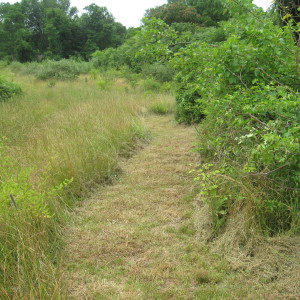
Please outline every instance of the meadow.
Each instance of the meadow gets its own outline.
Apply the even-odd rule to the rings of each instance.
[[[173,111],[177,127],[189,125],[196,126],[196,145],[197,163],[190,165],[191,205],[193,213],[187,212],[192,231],[187,227],[182,230],[210,248],[204,261],[214,253],[221,254],[230,264],[229,281],[220,281],[219,297],[223,299],[224,287],[232,289],[232,281],[238,287],[244,287],[246,277],[250,286],[262,290],[261,299],[296,298],[300,293],[299,279],[300,187],[300,115],[299,12],[292,1],[275,0],[271,8],[266,12],[249,1],[216,0],[170,1],[166,4],[146,11],[141,27],[128,29],[113,21],[106,8],[90,5],[87,13],[79,17],[66,3],[23,0],[21,4],[2,3],[0,10],[0,32],[3,36],[0,45],[0,299],[63,299],[61,253],[68,248],[67,229],[72,223],[69,212],[74,212],[106,185],[122,181],[127,170],[120,167],[126,159],[151,139],[148,114],[162,115]],[[216,281],[200,275],[196,282],[203,284],[210,281],[213,291]],[[187,295],[184,288],[180,297],[168,294],[166,298],[181,299]],[[171,139],[178,139],[173,128],[166,136]],[[245,294],[234,297],[230,290],[228,298],[247,298]],[[111,207],[113,214],[120,209],[118,204]],[[72,254],[84,249],[76,244]],[[159,177],[162,185],[165,179],[160,170]],[[187,264],[194,268],[194,256]],[[178,244],[172,255],[183,248]],[[183,276],[196,273],[185,270]],[[214,291],[208,299],[217,299]],[[153,198],[153,209],[159,209]],[[135,224],[139,227],[141,221],[138,217]],[[139,193],[138,200],[145,200]],[[172,157],[172,151],[165,158]],[[191,252],[197,249],[193,244]],[[240,282],[234,278],[238,274]]]
[[[47,80],[42,81],[31,75],[23,75],[10,68],[2,68],[1,73],[21,86],[23,93],[0,103],[0,233],[0,294],[3,299],[61,299],[60,264],[60,256],[63,245],[63,229],[66,219],[66,211],[94,190],[115,180],[121,172],[119,165],[120,160],[126,158],[151,137],[143,121],[143,117],[148,113],[165,113],[173,109],[173,95],[169,92],[160,92],[153,82],[140,79],[133,83],[115,74],[102,75],[94,71],[79,76],[73,81]]]

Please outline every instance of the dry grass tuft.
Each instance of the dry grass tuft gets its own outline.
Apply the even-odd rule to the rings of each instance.
[[[199,239],[207,241],[212,253],[221,253],[223,258],[229,262],[232,271],[236,273],[235,284],[242,284],[245,286],[254,286],[257,299],[298,299],[300,292],[300,238],[295,236],[265,237],[259,234],[259,230],[255,227],[252,219],[248,217],[247,207],[229,219],[226,226],[220,234],[216,237],[211,230],[211,220],[208,207],[199,201],[197,206],[196,219],[197,221],[196,226]],[[234,288],[231,293],[235,293]]]

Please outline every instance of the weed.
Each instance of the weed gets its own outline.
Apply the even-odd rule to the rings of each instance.
[[[112,85],[112,83],[108,81],[107,81],[104,79],[100,79],[97,83],[98,86],[100,90],[109,90]]]
[[[143,81],[142,82],[141,86],[146,92],[148,91],[152,92],[156,92],[160,91],[161,85],[161,83],[160,83],[156,80],[155,79],[150,77],[151,78],[148,78]]]
[[[56,81],[52,79],[48,81],[48,87],[50,87],[50,88],[55,86],[56,85]]]
[[[156,104],[150,107],[151,112],[155,113],[156,114],[162,115],[166,114],[170,112],[169,108],[166,103],[159,103],[157,104]]]
[[[99,75],[99,70],[95,69],[92,69],[90,72],[90,74],[91,78],[95,80],[98,79]]]
[[[8,80],[5,77],[1,76],[0,77],[0,102],[8,99],[15,95],[20,94],[21,94],[22,90],[20,86],[19,85]]]
[[[195,279],[198,284],[209,283],[213,280],[212,279],[211,276],[209,272],[205,270],[201,270],[203,271],[198,271],[195,275]]]

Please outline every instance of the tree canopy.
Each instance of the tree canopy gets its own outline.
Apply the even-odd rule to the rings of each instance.
[[[74,56],[79,56],[83,58],[88,58],[92,52],[110,47],[117,47],[123,43],[126,33],[126,28],[121,24],[115,21],[114,17],[109,13],[106,7],[100,7],[95,4],[91,4],[85,8],[85,12],[79,17],[77,7],[70,7],[70,0],[23,0],[19,3],[12,4],[6,3],[0,3],[0,59],[5,59],[10,61],[17,60],[21,62],[35,60],[39,57],[58,58],[68,58]]]
[[[161,19],[168,24],[183,22],[193,23],[200,24],[203,26],[216,26],[219,21],[225,20],[229,17],[225,10],[224,6],[221,0],[169,0],[167,4],[153,8],[147,10],[145,16],[149,18],[154,17]]]

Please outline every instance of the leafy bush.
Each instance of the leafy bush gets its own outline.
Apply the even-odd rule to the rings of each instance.
[[[176,107],[175,116],[176,120],[180,123],[192,124],[193,123],[199,123],[204,117],[203,111],[204,107],[202,103],[202,96],[198,92],[198,87],[194,84],[195,90],[193,90],[191,86],[185,86],[177,87],[176,94]]]
[[[16,63],[16,67],[10,65],[14,72],[19,72],[24,75],[32,75],[41,80],[51,80],[49,79],[58,80],[64,80],[62,81],[74,80],[81,74],[89,74],[92,69],[92,63],[89,62],[70,60],[65,59],[60,61],[47,60],[39,63],[35,62],[24,64],[20,64],[19,68],[18,66],[19,63]]]
[[[151,111],[156,114],[160,115],[164,115],[170,112],[170,109],[166,103],[159,103],[152,105],[150,108]]]
[[[260,82],[268,83],[271,81],[294,88],[300,85],[300,81],[294,61],[295,46],[292,36],[287,30],[283,30],[275,25],[262,14],[257,16],[261,18],[254,18],[250,14],[222,23],[222,29],[226,37],[226,41],[212,45],[200,42],[194,43],[178,52],[171,62],[172,67],[178,72],[175,79],[178,84],[177,99],[177,111],[179,116],[178,121],[189,123],[201,120],[201,114],[212,97],[224,96],[242,87],[246,89],[256,85]],[[194,116],[200,112],[199,118]],[[286,50],[291,48],[291,52]]]
[[[9,68],[13,71],[11,72],[17,73],[21,71],[24,67],[25,65],[17,61],[14,61],[10,63],[9,66]]]
[[[31,75],[36,76],[37,73],[42,63],[34,62],[29,63],[23,64],[23,68],[20,68],[20,74],[25,75]],[[18,72],[17,70],[16,72]]]
[[[200,184],[201,196],[210,209],[213,227],[217,232],[225,224],[227,219],[243,209],[247,211],[249,220],[254,220],[264,233],[273,235],[283,231],[300,232],[299,204],[300,178],[299,167],[300,163],[299,96],[300,77],[295,63],[297,50],[291,33],[288,28],[279,28],[260,10],[256,10],[254,16],[248,13],[238,14],[235,18],[223,23],[221,27],[226,37],[224,42],[211,44],[196,42],[180,50],[171,61],[171,65],[178,72],[175,77],[178,86],[176,96],[176,116],[178,121],[186,123],[202,122],[199,129],[201,142],[199,148],[203,158],[213,163],[198,167],[195,178]]]
[[[262,85],[248,90],[241,89],[223,98],[213,98],[211,104],[206,110],[207,116],[202,126],[201,152],[214,161],[215,166],[207,172],[200,172],[200,179],[204,186],[202,193],[209,205],[214,207],[213,216],[219,216],[214,223],[218,224],[219,220],[229,215],[234,206],[246,205],[247,201],[252,202],[251,209],[263,229],[273,234],[285,230],[291,230],[296,231],[300,230],[299,200],[300,194],[300,174],[299,170],[300,160],[300,131],[299,124],[300,120],[299,103],[299,93],[291,94],[285,87],[267,86]]]
[[[120,74],[122,78],[124,78],[130,82],[130,83],[133,88],[137,86],[138,82],[143,79],[143,75],[132,71],[132,70],[128,68],[130,67],[124,66],[120,69]]]
[[[141,82],[141,87],[146,91],[157,92],[159,91],[161,87],[161,83],[156,80],[153,78],[149,77]]]
[[[109,48],[102,51],[97,51],[91,55],[93,56],[91,61],[94,67],[95,68],[100,69],[104,71],[111,69],[116,69],[118,70],[125,66],[129,68],[132,71],[137,72],[141,72],[141,67],[143,63],[141,59],[136,56],[136,54],[140,47],[142,43],[134,36],[124,42],[124,44],[117,48]]]
[[[73,63],[77,65],[78,70],[80,73],[81,74],[89,74],[93,68],[93,64],[90,62],[81,61],[77,61],[71,60]]]
[[[79,67],[78,64],[72,61],[68,60],[63,60],[59,61],[47,61],[40,64],[35,74],[37,78],[37,79],[44,80],[54,79],[59,80],[74,80],[79,76],[81,72]]]
[[[223,27],[201,27],[194,33],[193,38],[196,40],[207,43],[211,44],[216,43],[222,42],[226,40],[226,36]]]
[[[6,65],[10,64],[8,62],[4,60],[0,60],[0,68],[4,68],[8,66]]]
[[[0,77],[0,102],[8,99],[15,95],[20,94],[22,91],[21,87],[18,85],[12,82],[8,81],[5,77],[1,76]]]
[[[194,43],[186,48],[179,51],[177,55],[172,59],[171,63],[177,72],[175,79],[177,85],[176,94],[176,120],[181,123],[186,123],[188,124],[200,122],[204,116],[203,112],[205,105],[205,100],[204,89],[208,88],[212,89],[211,82],[211,75],[208,73],[212,71],[209,63],[213,64],[213,49],[207,44]]]
[[[99,88],[102,90],[109,90],[112,85],[112,82],[108,81],[104,79],[99,79],[97,83]]]
[[[142,73],[145,74],[147,76],[151,76],[155,78],[157,80],[162,83],[172,81],[172,80],[174,76],[174,70],[167,65],[166,64],[154,63],[156,64],[148,65],[144,65]]]
[[[93,69],[90,70],[90,73],[89,73],[92,79],[97,79],[98,78],[100,74],[99,75],[99,70],[93,68]]]

